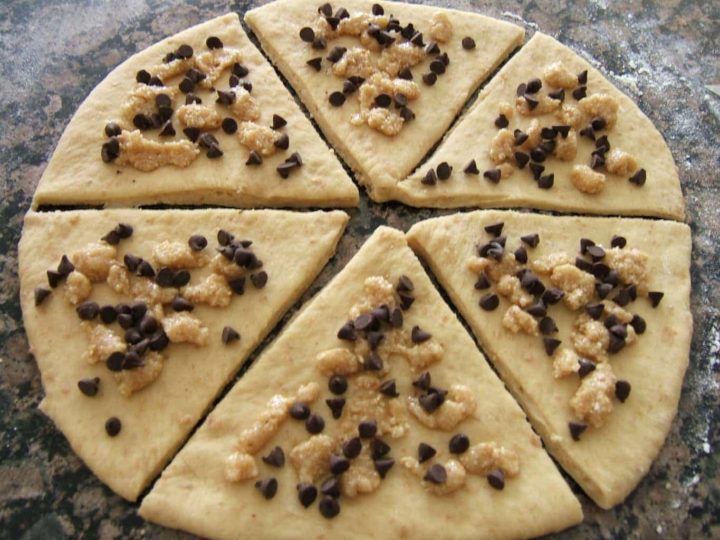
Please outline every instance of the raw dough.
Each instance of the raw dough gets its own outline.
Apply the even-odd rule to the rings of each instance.
[[[392,538],[513,538],[539,536],[574,525],[582,519],[581,508],[529,426],[522,411],[498,379],[448,306],[444,303],[398,230],[380,227],[343,270],[301,312],[220,403],[169,466],[143,502],[139,513],[146,519],[206,537],[235,539],[240,535],[255,538],[385,537]],[[252,424],[273,394],[293,395],[300,386],[315,380],[323,391],[311,409],[324,417],[326,425],[322,435],[333,433],[340,421],[333,420],[324,401],[329,395],[326,378],[314,367],[317,353],[346,344],[335,337],[353,305],[362,295],[366,278],[381,275],[394,284],[402,273],[412,278],[416,301],[405,314],[404,328],[420,325],[444,348],[444,358],[429,368],[434,383],[446,388],[458,381],[470,387],[478,403],[474,413],[452,432],[430,430],[411,418],[410,432],[399,438],[382,437],[392,446],[390,454],[396,462],[376,491],[353,498],[340,497],[341,513],[330,521],[318,512],[318,501],[305,510],[297,500],[295,471],[287,461],[283,468],[273,468],[258,461],[260,478],[277,477],[279,488],[273,500],[264,500],[251,481],[230,484],[224,477],[225,457],[235,452],[239,433]],[[418,442],[426,441],[438,449],[437,462],[446,463],[450,457],[447,444],[453,432],[466,432],[471,444],[494,441],[518,453],[520,473],[507,481],[503,492],[491,488],[484,477],[467,473],[466,484],[452,494],[435,495],[422,488],[420,480],[399,463],[403,456],[417,457]],[[282,447],[287,457],[292,446],[309,439],[302,422],[289,419],[259,454],[266,455],[276,444]],[[410,381],[416,377],[401,357],[387,360],[402,400],[412,391]],[[349,392],[356,380],[349,378]]]
[[[474,206],[526,207],[598,214],[623,214],[641,216],[654,216],[682,220],[684,215],[684,204],[677,170],[670,152],[662,136],[633,101],[608,82],[601,73],[567,47],[548,36],[538,32],[497,74],[481,93],[476,103],[455,126],[431,158],[400,184],[393,197],[411,206],[448,208]],[[628,182],[628,176],[608,175],[603,191],[598,194],[583,194],[573,186],[570,178],[575,162],[549,158],[543,163],[555,175],[553,188],[539,189],[527,167],[495,184],[482,177],[483,172],[494,167],[488,155],[491,142],[499,130],[494,124],[501,102],[514,103],[517,85],[535,77],[542,77],[545,68],[559,60],[573,74],[588,69],[588,95],[603,93],[613,96],[620,104],[615,127],[607,132],[612,148],[619,148],[635,156],[639,166],[647,170],[647,180],[643,188]],[[433,186],[424,186],[421,181],[428,170],[443,162],[447,162],[454,168],[450,178]],[[586,164],[594,144],[589,139],[578,135],[578,163]],[[515,110],[510,126],[528,125],[533,117],[523,117]],[[480,175],[467,175],[462,170],[474,158]],[[578,104],[571,96],[571,90],[566,90],[565,103]],[[564,124],[555,118],[554,124]]]
[[[325,58],[333,47],[358,47],[358,39],[345,37],[330,41],[326,50],[316,50],[299,39],[298,32],[303,26],[311,26],[317,15],[318,2],[311,0],[280,0],[250,11],[245,16],[245,20],[255,33],[265,51],[288,80],[332,144],[354,172],[374,200],[383,201],[396,197],[396,184],[407,176],[445,132],[474,90],[523,40],[524,30],[514,25],[473,13],[402,3],[382,2],[386,15],[393,14],[404,25],[411,23],[422,33],[426,44],[431,41],[430,32],[433,16],[438,13],[446,14],[452,26],[452,38],[446,43],[440,43],[441,50],[448,53],[451,65],[432,87],[423,85],[421,75],[429,71],[429,59],[411,69],[421,92],[420,98],[409,103],[417,118],[405,124],[398,135],[389,137],[366,126],[353,126],[349,119],[358,108],[356,95],[350,96],[343,107],[332,107],[327,99],[331,93],[342,89],[342,79],[325,72],[330,64],[324,59],[322,71],[317,72],[305,64],[309,59],[320,56]],[[333,6],[346,8],[351,16],[359,12],[370,13],[371,3],[360,0],[349,0]],[[467,35],[477,42],[477,47],[469,51],[462,48],[461,41]]]
[[[267,210],[254,211],[218,210],[109,210],[28,213],[19,250],[19,267],[23,315],[30,346],[40,368],[45,395],[41,407],[65,435],[75,451],[105,484],[127,499],[134,501],[172,456],[224,386],[289,307],[308,286],[333,253],[349,217],[343,211],[303,213]],[[104,361],[91,366],[83,357],[89,342],[72,305],[64,297],[61,283],[39,307],[34,304],[34,288],[47,287],[46,270],[55,267],[63,254],[69,254],[94,241],[121,222],[133,225],[134,234],[118,246],[120,259],[128,252],[152,260],[152,248],[165,239],[186,242],[192,234],[203,234],[208,240],[207,254],[214,255],[217,231],[221,228],[254,241],[254,251],[263,261],[270,280],[264,288],[256,289],[248,282],[244,296],[234,296],[226,309],[197,304],[192,314],[201,319],[210,331],[206,347],[172,344],[161,353],[167,358],[159,379],[130,398],[122,397]],[[104,283],[94,283],[92,300],[102,303],[128,302],[129,298],[117,295]],[[78,390],[79,379],[101,377],[100,390],[96,397],[87,397]],[[118,437],[110,438],[105,432],[104,423],[112,415],[120,418],[123,427]],[[241,340],[228,345],[223,344],[220,333],[226,324],[240,332]],[[193,283],[200,281],[209,268],[193,271]],[[172,315],[172,308],[166,307],[166,315]]]
[[[357,189],[344,171],[334,154],[321,139],[277,76],[269,63],[250,41],[241,27],[236,14],[227,14],[176,34],[131,57],[115,69],[91,93],[78,110],[65,131],[41,179],[32,206],[97,204],[109,207],[156,203],[179,204],[212,204],[242,207],[269,206],[313,207],[356,206],[358,201]],[[129,166],[103,162],[100,156],[101,146],[107,139],[103,132],[106,122],[119,119],[122,104],[135,84],[136,71],[158,65],[166,53],[176,50],[180,44],[190,44],[197,55],[208,50],[204,42],[211,36],[219,37],[227,48],[240,50],[243,65],[250,69],[247,78],[253,85],[252,96],[257,100],[261,113],[259,123],[269,126],[275,113],[287,120],[287,126],[277,131],[290,135],[290,148],[264,160],[262,166],[245,166],[250,150],[240,145],[236,135],[227,135],[221,129],[214,132],[224,156],[209,160],[202,149],[199,157],[187,168],[164,166],[152,172],[142,172]],[[300,152],[304,165],[293,172],[287,180],[281,178],[275,168],[294,152]],[[198,88],[193,92],[207,105],[218,110],[222,117],[230,116],[226,107],[215,105],[216,93]],[[216,84],[217,89],[228,89],[229,69]],[[178,140],[186,140],[176,118],[174,122]],[[185,96],[181,93],[175,100],[176,110],[184,102]],[[181,76],[165,82],[177,89]],[[162,143],[171,138],[158,137]]]
[[[688,362],[692,325],[689,303],[690,282],[689,267],[691,244],[689,227],[679,223],[633,219],[573,217],[556,217],[496,211],[478,211],[422,221],[408,232],[408,242],[424,258],[473,330],[503,379],[528,414],[534,427],[551,453],[599,506],[609,508],[623,501],[645,475],[663,444],[676,413],[684,375]],[[539,337],[512,333],[503,327],[501,321],[509,302],[503,299],[498,309],[486,312],[478,306],[479,297],[487,292],[473,289],[477,276],[467,268],[467,258],[477,254],[476,245],[491,238],[482,228],[503,221],[509,255],[520,245],[520,235],[539,233],[540,241],[536,248],[527,248],[530,260],[557,252],[565,252],[574,258],[581,238],[589,238],[607,247],[613,234],[627,238],[626,250],[635,247],[648,253],[649,289],[665,292],[661,304],[654,310],[647,298],[640,297],[625,309],[644,317],[648,328],[634,344],[611,356],[610,363],[617,377],[631,382],[632,391],[625,404],[615,401],[614,410],[603,427],[586,431],[578,442],[571,439],[567,424],[572,417],[569,401],[578,386],[578,377],[573,375],[560,379],[553,378],[553,361],[545,352]],[[567,345],[575,312],[553,308],[550,312],[561,331],[556,336]]]

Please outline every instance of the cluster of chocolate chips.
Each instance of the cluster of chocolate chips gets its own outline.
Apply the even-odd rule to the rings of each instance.
[[[606,120],[600,116],[591,120],[590,124],[579,131],[579,134],[594,141],[595,147],[591,154],[589,166],[594,170],[600,169],[605,166],[605,157],[611,146],[607,134],[597,137],[597,132],[606,128]],[[630,182],[638,186],[642,186],[645,184],[647,175],[645,169],[640,168],[629,179]]]
[[[427,185],[436,185],[438,180],[443,181],[447,180],[452,173],[453,167],[446,162],[441,162],[435,169],[431,168],[429,169],[421,181],[422,184]]]
[[[412,386],[419,392],[418,398],[418,402],[424,411],[429,414],[433,413],[444,404],[448,391],[439,387],[432,385],[431,376],[429,372],[425,372],[412,382]]]
[[[217,250],[224,258],[235,263],[239,267],[251,271],[250,280],[253,285],[256,289],[262,289],[266,285],[269,278],[267,272],[261,270],[263,263],[252,250],[253,241],[236,239],[232,234],[222,229],[217,232],[217,239],[219,246]],[[228,283],[231,288],[236,294],[240,295],[244,294],[246,279],[243,275],[239,277],[228,279]]]

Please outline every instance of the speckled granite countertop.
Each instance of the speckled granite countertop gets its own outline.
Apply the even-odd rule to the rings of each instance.
[[[0,69],[0,176],[2,180],[0,253],[0,538],[187,538],[182,534],[146,523],[136,515],[136,505],[125,502],[101,484],[74,454],[63,437],[36,407],[43,395],[38,370],[28,350],[18,301],[17,248],[23,218],[40,175],[71,115],[90,90],[119,62],[163,37],[230,10],[242,13],[256,2],[232,1],[127,0],[119,3],[106,0],[6,0],[0,4],[0,45],[5,54]],[[592,61],[639,104],[666,137],[679,168],[694,236],[692,306],[696,329],[679,413],[666,443],[649,474],[625,503],[610,511],[598,510],[571,481],[584,506],[585,523],[557,536],[564,539],[609,538],[720,538],[720,431],[720,264],[718,260],[720,225],[720,151],[716,141],[720,128],[720,98],[710,93],[704,85],[720,83],[720,64],[717,57],[720,40],[720,2],[676,0],[630,2],[545,0],[494,2],[433,0],[435,4],[472,9],[554,35]],[[352,221],[335,257],[302,300],[314,294],[352,255],[377,226],[384,223],[406,230],[412,223],[443,212],[410,209],[397,204],[374,204],[363,194],[360,209],[352,211]]]

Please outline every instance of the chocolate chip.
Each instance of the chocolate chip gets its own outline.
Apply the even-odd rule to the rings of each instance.
[[[412,382],[413,386],[421,390],[428,390],[431,384],[431,376],[429,372],[425,372]]]
[[[475,40],[470,37],[464,37],[461,42],[463,49],[467,50],[471,50],[475,48],[476,46]]]
[[[424,177],[421,181],[422,184],[429,185],[435,185],[437,182],[437,176],[435,170],[431,168],[428,171]]]
[[[299,34],[301,40],[307,43],[312,43],[315,38],[315,34],[312,28],[308,27],[304,27],[300,29]]]
[[[256,289],[261,289],[265,287],[268,281],[268,275],[265,271],[262,271],[251,274],[250,279]]]
[[[121,134],[122,130],[121,126],[114,122],[108,122],[105,126],[104,130],[107,137],[115,137]]]
[[[320,57],[316,57],[306,61],[306,64],[314,69],[319,72],[321,70],[322,58]]]
[[[513,133],[514,137],[515,145],[521,145],[527,141],[529,137],[527,134],[522,131],[518,129],[515,129]]]
[[[497,295],[493,293],[490,293],[485,295],[480,299],[479,304],[481,308],[487,311],[492,311],[496,309],[499,305],[499,299]]]
[[[156,318],[148,313],[147,313],[140,322],[139,327],[140,331],[145,335],[149,335],[153,334],[158,330],[159,324]]]
[[[648,297],[650,301],[652,307],[655,308],[659,305],[664,296],[664,293],[659,291],[652,291],[648,292]]]
[[[625,247],[627,243],[627,241],[625,237],[614,235],[612,238],[610,243],[611,247],[615,248],[619,248],[621,249]]]
[[[237,130],[237,123],[235,119],[228,117],[223,119],[221,126],[223,130],[226,134],[234,134]]]
[[[403,315],[401,310],[395,307],[390,313],[389,324],[394,328],[398,328],[402,327],[403,323]]]
[[[542,81],[538,78],[533,78],[527,83],[525,92],[526,91],[528,93],[533,94],[537,93],[542,87]]]
[[[328,382],[328,387],[331,392],[336,395],[341,395],[347,391],[348,385],[347,379],[341,375],[333,375]]]
[[[629,382],[624,380],[617,380],[615,387],[615,394],[618,400],[624,403],[629,396],[631,391],[631,386]]]
[[[329,95],[329,101],[331,105],[335,107],[339,107],[344,104],[346,99],[344,93],[337,91],[334,92]]]
[[[120,152],[120,146],[118,140],[113,138],[108,141],[102,145],[101,150],[101,158],[104,162],[108,163],[113,161],[119,156]]]
[[[578,358],[578,362],[579,366],[578,371],[579,378],[583,378],[589,374],[596,369],[595,363],[583,358]]]
[[[429,340],[432,336],[431,334],[423,330],[418,326],[414,326],[411,331],[411,339],[413,343],[421,343]]]
[[[255,486],[265,499],[272,499],[276,495],[278,487],[278,483],[276,479],[271,477],[272,478],[262,479],[255,482]]]
[[[47,289],[38,287],[34,291],[34,298],[35,306],[38,306],[44,302],[51,293],[51,291]]]
[[[373,420],[367,420],[361,421],[358,425],[358,431],[360,438],[371,438],[375,436],[377,432],[377,422]]]
[[[418,462],[422,463],[430,459],[436,455],[437,451],[431,446],[423,442],[418,444]]]
[[[496,168],[494,169],[487,170],[483,173],[483,177],[489,180],[494,183],[498,183],[500,181],[501,177],[501,173],[500,169]]]
[[[111,417],[106,421],[105,426],[106,433],[111,437],[117,436],[120,432],[122,428],[122,424],[119,418],[115,417]]]
[[[445,483],[447,479],[447,475],[446,470],[442,465],[438,464],[433,464],[427,471],[423,478],[424,480],[433,484],[440,485]]]
[[[447,180],[450,176],[452,172],[452,167],[446,162],[442,162],[437,166],[436,170],[437,178],[440,180]]]
[[[597,303],[593,304],[588,304],[585,306],[585,310],[592,319],[597,320],[601,317],[604,312],[604,307],[603,303]]]
[[[562,341],[557,339],[548,337],[544,337],[543,340],[545,351],[548,356],[552,356],[554,352],[559,346]]]
[[[186,105],[197,104],[202,104],[202,99],[190,93],[188,93],[185,98],[185,103]]]
[[[467,174],[477,175],[479,174],[479,170],[477,166],[476,161],[473,159],[464,167],[463,172]]]
[[[240,339],[240,334],[236,330],[229,326],[225,326],[222,331],[221,339],[223,343],[227,345],[232,342],[236,341]]]
[[[477,290],[483,290],[489,288],[491,284],[487,276],[484,273],[479,275],[474,287]]]
[[[455,435],[450,439],[449,444],[449,451],[455,454],[459,454],[463,453],[467,451],[470,445],[469,437],[464,433],[460,433]]]
[[[380,16],[384,15],[384,10],[382,6],[376,3],[371,7],[372,14],[376,16]]]
[[[538,324],[540,330],[543,335],[548,335],[557,332],[558,328],[556,324],[552,318],[547,316],[542,318]]]
[[[220,157],[224,154],[223,153],[219,147],[218,145],[211,145],[206,155],[209,158],[216,158]]]
[[[611,332],[609,335],[608,353],[614,354],[618,352],[624,348],[626,344],[625,339]]]
[[[518,151],[514,153],[514,158],[517,165],[520,169],[522,169],[526,166],[530,159],[529,155],[523,152]]]
[[[300,402],[294,402],[290,409],[289,413],[291,417],[297,420],[303,420],[308,419],[310,414],[310,410],[308,406],[304,403]]]
[[[525,95],[524,98],[528,107],[531,111],[535,109],[539,104],[539,101],[535,98],[529,95]]]
[[[320,499],[319,505],[319,510],[322,516],[328,519],[334,518],[339,514],[340,510],[340,506],[338,500],[330,496],[325,496]]]
[[[580,86],[572,91],[572,96],[578,101],[582,100],[583,99],[587,96],[587,87],[583,86]]]
[[[629,178],[630,182],[638,186],[642,186],[645,184],[647,175],[645,169],[640,169]]]
[[[505,485],[505,480],[503,471],[499,469],[495,469],[488,473],[486,478],[490,486],[497,490],[503,490]]]
[[[437,80],[437,76],[434,72],[430,72],[422,75],[422,79],[425,84],[429,86],[431,86],[435,84]]]
[[[69,275],[70,273],[74,271],[75,267],[66,255],[62,255],[61,259],[57,267],[57,271],[60,275],[65,276]]]
[[[542,148],[538,147],[531,150],[530,155],[531,159],[535,162],[539,163],[544,162],[547,156],[546,153]]]
[[[361,452],[362,448],[362,443],[360,437],[353,437],[344,443],[342,447],[342,451],[344,456],[349,459],[353,459],[359,456]]]
[[[538,179],[538,187],[542,189],[551,189],[554,184],[554,174],[550,174],[542,176]]]
[[[318,36],[317,36],[314,41],[313,39],[312,48],[318,50],[322,50],[326,48],[326,41],[324,37],[322,36]]]
[[[646,330],[646,323],[644,319],[638,314],[634,314],[630,324],[633,328],[637,334],[643,334]]]
[[[547,309],[545,304],[540,300],[526,309],[526,311],[534,317],[539,318],[545,317],[547,313]]]
[[[382,108],[388,108],[392,103],[392,99],[390,95],[382,93],[375,97],[374,102],[374,106]]]
[[[357,337],[353,323],[349,321],[342,326],[338,332],[337,335],[338,338],[345,341],[356,341]]]
[[[368,343],[371,349],[372,350],[376,350],[385,337],[381,331],[371,331],[373,332],[368,332],[367,337]]]
[[[245,163],[247,166],[258,165],[262,164],[263,161],[261,155],[254,150],[253,150],[249,153],[249,157]]]
[[[336,477],[330,477],[321,484],[320,490],[322,494],[337,498],[340,496],[340,480]]]
[[[122,366],[126,355],[122,352],[117,351],[110,354],[106,359],[106,366],[110,371],[114,372],[118,372],[122,370]]]
[[[147,71],[143,69],[140,69],[136,74],[136,82],[143,84],[149,84],[151,78],[151,74]]]
[[[193,142],[197,142],[198,139],[200,135],[200,130],[197,128],[192,127],[188,127],[183,129],[183,132],[188,139]]]
[[[327,60],[331,62],[331,63],[335,63],[339,61],[344,55],[347,50],[345,47],[334,47],[327,56]]]
[[[429,66],[432,73],[437,75],[441,75],[445,73],[446,67],[445,63],[438,58],[432,61]]]
[[[515,258],[518,263],[522,264],[526,264],[528,260],[527,251],[522,245],[515,250],[514,255]]]
[[[595,139],[595,135],[591,125],[586,127],[582,128],[579,132],[580,135],[584,137],[588,138],[594,141]]]
[[[440,392],[435,391],[431,388],[424,394],[419,397],[418,401],[423,410],[429,414],[431,414],[441,406],[444,402],[444,394]]]
[[[150,339],[148,345],[151,350],[156,351],[160,351],[165,349],[169,344],[169,339],[161,327]]]
[[[588,80],[588,71],[584,70],[577,75],[578,83],[578,84],[582,85],[586,85]]]
[[[90,301],[86,301],[81,303],[77,306],[76,311],[81,320],[91,320],[98,316],[100,310],[99,306],[96,302]]]
[[[298,498],[303,507],[308,508],[314,502],[317,497],[317,488],[313,485],[309,483],[298,483],[296,487],[298,494]]]
[[[312,413],[305,422],[305,427],[308,432],[312,434],[317,434],[323,431],[325,423],[322,417],[316,413]]]
[[[93,378],[85,378],[78,381],[78,388],[85,396],[92,397],[98,394],[100,379],[97,377]]]
[[[396,388],[396,383],[395,379],[390,379],[385,381],[381,384],[379,388],[379,392],[387,397],[394,398],[400,396]]]
[[[413,76],[411,71],[409,67],[405,66],[407,67],[402,68],[398,74],[398,78],[405,80],[413,80]]]
[[[188,59],[192,57],[194,52],[192,47],[187,44],[181,44],[175,52],[176,56],[181,59]]]
[[[395,460],[391,458],[384,458],[380,459],[374,459],[374,465],[375,469],[381,478],[385,478],[388,471],[395,465]]]
[[[339,455],[331,455],[330,458],[329,468],[331,473],[335,475],[340,475],[347,471],[350,467],[350,461],[346,457]]]
[[[560,90],[553,91],[548,93],[548,97],[554,100],[557,100],[563,102],[565,99],[565,90],[563,89],[558,89]],[[564,135],[565,138],[568,135]]]
[[[578,422],[568,422],[568,426],[572,439],[579,442],[581,434],[588,428],[586,424]]]
[[[533,178],[536,180],[539,180],[541,176],[542,172],[544,172],[545,168],[543,165],[536,163],[532,163],[532,161],[529,165],[529,168],[533,174]]]
[[[208,49],[220,49],[224,46],[222,41],[218,37],[214,36],[211,36],[206,39],[206,45]]]
[[[171,303],[172,309],[177,312],[187,311],[191,311],[194,309],[194,305],[190,302],[184,298],[178,295],[176,295],[173,299]]]

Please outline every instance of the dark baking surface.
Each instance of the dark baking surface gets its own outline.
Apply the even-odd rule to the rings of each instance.
[[[72,452],[66,439],[37,408],[42,392],[39,372],[29,352],[18,302],[17,245],[35,186],[65,126],[84,97],[122,60],[163,37],[230,10],[242,13],[259,2],[227,1],[130,0],[124,1],[6,0],[0,4],[0,42],[4,59],[0,67],[0,175],[2,179],[0,259],[0,538],[188,538],[183,534],[146,523],[136,515],[137,505],[128,503],[103,486]],[[633,97],[666,138],[679,168],[693,234],[692,305],[696,331],[678,415],[666,443],[647,477],[622,505],[602,512],[570,481],[581,500],[586,517],[583,524],[556,536],[565,539],[614,538],[720,538],[719,421],[720,323],[720,268],[717,236],[720,232],[720,185],[717,181],[720,153],[717,145],[720,122],[720,98],[709,92],[704,85],[719,84],[720,2],[680,0],[619,2],[555,0],[491,2],[434,0],[434,4],[474,10],[525,26],[529,34],[538,29],[555,36],[593,62],[624,91]],[[307,300],[340,269],[378,225],[386,224],[406,230],[414,222],[446,212],[413,209],[394,204],[374,204],[363,193],[360,208],[351,212],[352,219],[335,258],[302,299]],[[662,351],[658,351],[658,366],[663,362]]]

